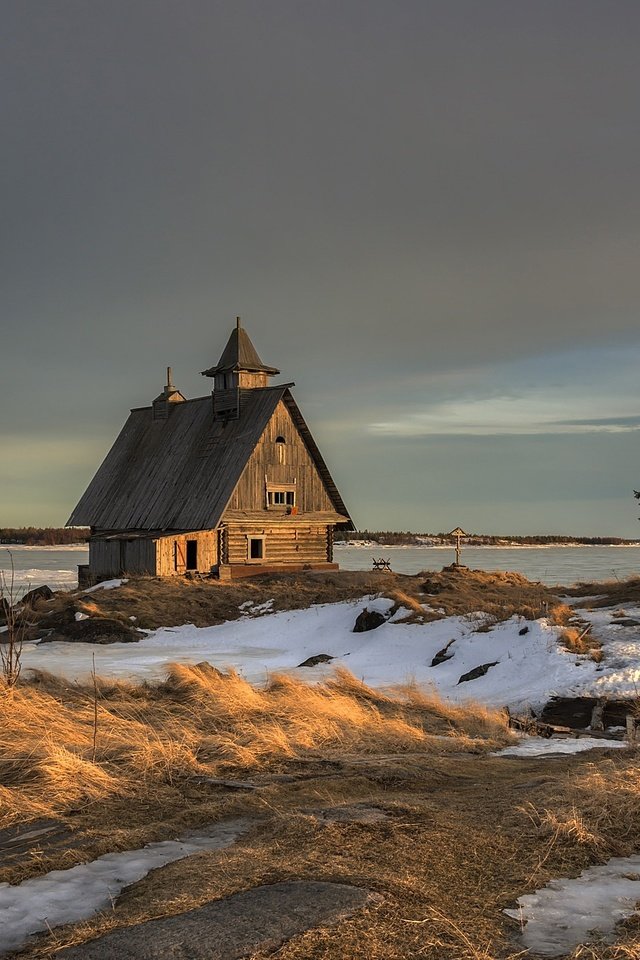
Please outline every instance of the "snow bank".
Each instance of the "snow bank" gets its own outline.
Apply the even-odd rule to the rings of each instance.
[[[106,646],[63,642],[24,646],[23,667],[45,669],[73,680],[89,678],[94,654],[97,672],[112,678],[161,679],[172,661],[195,663],[206,660],[221,670],[233,667],[251,682],[262,683],[272,672],[293,672],[304,680],[316,681],[328,675],[340,663],[370,686],[383,687],[415,680],[418,684],[431,686],[445,698],[457,702],[474,699],[495,707],[509,706],[512,710],[539,709],[553,696],[605,696],[617,698],[636,696],[640,683],[640,629],[612,624],[611,610],[589,613],[604,644],[604,659],[599,665],[587,657],[570,653],[558,641],[559,629],[544,619],[526,622],[517,616],[486,631],[482,614],[446,618],[425,624],[398,623],[392,618],[373,631],[353,634],[355,620],[364,607],[389,615],[391,599],[366,597],[360,600],[313,606],[306,609],[271,614],[271,602],[250,607],[243,605],[241,619],[202,629],[189,624],[152,631],[138,643],[117,643]],[[318,654],[328,654],[333,662],[298,671],[297,665]],[[484,675],[460,684],[463,675],[490,663]],[[446,646],[449,659],[432,668],[432,659]],[[110,581],[97,586],[104,589],[121,581]],[[529,628],[522,637],[519,632],[525,624]]]
[[[102,646],[59,642],[25,648],[23,666],[47,669],[75,680],[88,678],[94,653],[99,674],[109,677],[162,678],[168,662],[196,662],[206,660],[220,669],[235,667],[251,682],[261,682],[276,671],[294,671],[306,680],[318,680],[330,673],[336,664],[343,664],[365,682],[378,688],[411,680],[432,686],[446,698],[457,701],[476,699],[498,707],[508,704],[513,708],[540,707],[553,693],[571,695],[597,679],[597,664],[570,654],[557,644],[557,630],[544,620],[528,623],[529,631],[523,636],[518,635],[524,621],[516,617],[483,633],[483,617],[451,617],[425,624],[385,623],[374,631],[353,634],[355,619],[364,607],[387,614],[393,602],[386,598],[367,598],[361,600],[313,606],[308,609],[249,617],[202,629],[189,624],[153,631],[139,643]],[[297,672],[297,665],[320,652],[334,658],[333,663]],[[483,677],[459,684],[460,677],[478,666],[496,661]],[[432,659],[448,643],[451,659],[432,668]]]
[[[65,870],[53,871],[43,876],[30,879],[19,885],[0,884],[0,954],[20,949],[31,935],[60,925],[85,919],[102,910],[111,907],[123,888],[142,879],[153,869],[203,851],[223,848],[231,844],[245,827],[245,823],[238,820],[216,825],[206,833],[177,840],[152,843],[139,850],[108,854],[88,863]]]

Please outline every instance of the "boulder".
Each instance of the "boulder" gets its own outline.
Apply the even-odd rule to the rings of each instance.
[[[137,642],[145,635],[130,625],[115,619],[96,617],[78,621],[72,621],[42,637],[41,643],[57,641],[92,643],[97,644],[107,644],[119,642]]]
[[[326,654],[319,654],[308,658],[302,663],[298,664],[298,668],[307,667],[313,667],[319,664],[326,663],[331,661],[335,658]]]
[[[427,580],[422,583],[421,588],[424,592],[430,595],[436,595],[442,592],[445,588],[439,581],[433,580]]]
[[[33,606],[39,599],[49,600],[53,597],[54,591],[47,585],[42,585],[25,593],[21,599],[21,603],[26,606]]]
[[[490,668],[496,665],[500,661],[495,661],[480,665],[460,677],[458,684],[476,679],[486,674]]]
[[[366,608],[358,615],[352,632],[365,632],[376,629],[381,625],[386,622],[386,617],[377,611],[370,611]]]
[[[449,649],[455,641],[455,637],[447,643],[445,647],[438,651],[432,660],[430,666],[434,667],[453,658],[454,654],[448,652]]]

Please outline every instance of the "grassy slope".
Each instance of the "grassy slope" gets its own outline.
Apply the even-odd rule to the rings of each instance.
[[[344,671],[324,687],[312,689],[288,678],[274,678],[269,690],[257,691],[237,677],[223,678],[210,668],[176,667],[164,686],[98,683],[96,753],[93,762],[94,690],[41,675],[0,700],[1,807],[4,825],[45,815],[61,820],[73,833],[70,845],[49,851],[44,843],[0,871],[0,880],[14,882],[106,853],[177,835],[182,829],[242,814],[255,820],[253,830],[231,849],[206,854],[157,870],[123,894],[114,912],[53,933],[26,952],[33,957],[51,956],[57,945],[77,942],[113,927],[171,913],[263,883],[296,878],[347,881],[381,893],[381,904],[328,930],[312,930],[269,955],[281,960],[309,958],[387,960],[421,956],[431,960],[484,960],[518,956],[517,926],[501,910],[554,876],[575,875],[591,863],[636,849],[640,832],[640,772],[634,755],[511,761],[490,756],[490,749],[510,739],[502,716],[481,709],[453,709],[409,688],[390,698],[369,690]],[[248,599],[275,599],[279,609],[364,593],[362,574],[332,582],[309,578],[304,592],[278,578],[225,588],[203,584],[169,584],[147,581],[65,602],[94,604],[100,615],[130,614],[129,599],[136,598],[151,626],[177,615],[171,597],[191,607],[196,596],[222,614]],[[540,586],[482,575],[457,585],[450,576],[431,584],[438,594],[429,601],[450,613],[483,609],[482,594],[500,616],[509,609],[554,602]],[[631,923],[617,947],[576,950],[576,960],[640,958],[640,942]],[[382,809],[387,819],[371,823],[326,818],[325,811],[362,803]],[[382,589],[401,591],[410,610],[411,599],[423,601],[422,578],[392,578]],[[249,780],[256,789],[240,792],[202,777]]]

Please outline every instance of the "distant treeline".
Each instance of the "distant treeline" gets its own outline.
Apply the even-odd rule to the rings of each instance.
[[[0,528],[0,544],[9,545],[47,546],[72,544],[87,541],[90,534],[89,528],[47,528],[24,527],[20,528]]]
[[[529,545],[536,546],[557,544],[596,545],[628,545],[639,541],[616,537],[576,537],[560,535],[534,535],[530,536],[471,534],[463,540],[466,545],[471,546]],[[451,544],[453,540],[445,533],[422,533],[387,531],[342,531],[336,530],[334,540],[343,542],[369,540],[381,545],[390,546],[402,545]]]

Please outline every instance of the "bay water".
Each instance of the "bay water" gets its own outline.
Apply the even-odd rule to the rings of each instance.
[[[461,562],[474,569],[512,571],[521,573],[530,579],[548,584],[569,584],[581,581],[621,580],[640,575],[640,545],[628,546],[476,547],[463,548]],[[30,547],[0,544],[0,573],[8,587],[11,576],[11,559],[14,567],[14,592],[17,597],[28,589],[47,583],[52,589],[74,589],[77,585],[77,565],[89,562],[87,545],[55,547]],[[389,559],[392,571],[414,575],[424,570],[438,570],[456,560],[453,547],[430,546],[388,547],[376,545],[352,546],[336,544],[335,559],[343,570],[371,570],[373,557]]]

